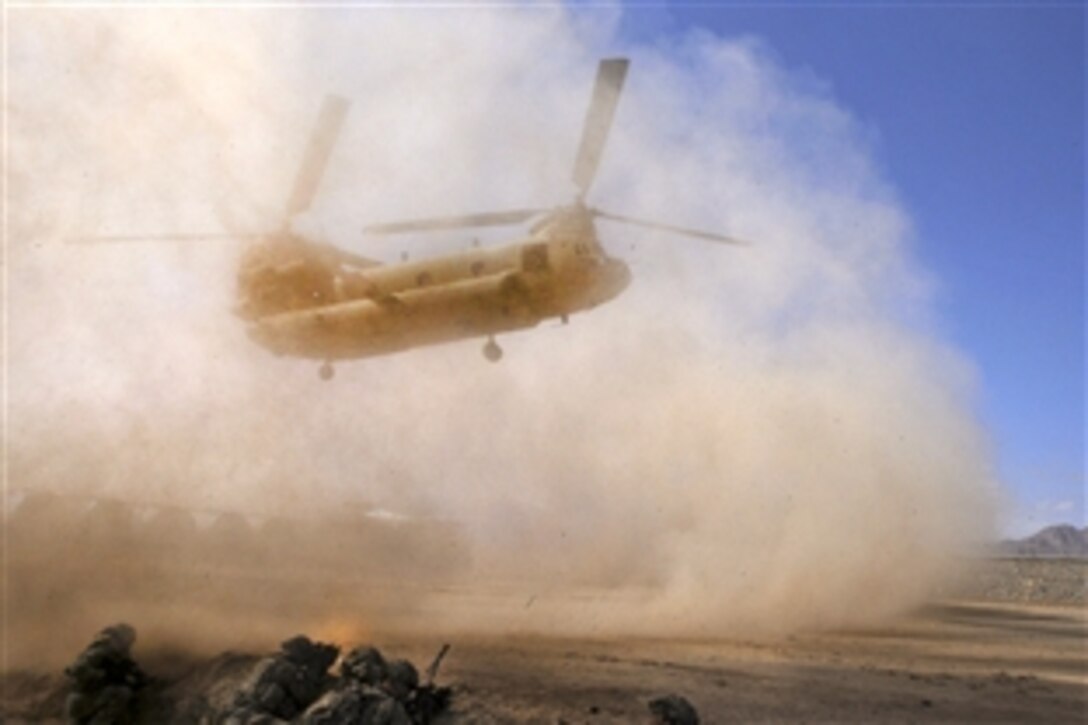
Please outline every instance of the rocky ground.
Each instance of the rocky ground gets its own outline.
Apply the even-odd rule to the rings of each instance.
[[[952,593],[954,598],[997,602],[1081,606],[1088,606],[1088,558],[1029,558],[1006,557],[987,560],[972,568],[963,584]]]
[[[994,561],[953,601],[935,604],[884,628],[775,637],[688,640],[485,636],[455,636],[436,680],[453,688],[450,709],[433,722],[525,722],[560,723],[653,722],[648,703],[671,692],[690,700],[704,721],[948,721],[1083,722],[1088,718],[1088,611],[1084,602],[1086,561]],[[133,654],[152,678],[157,710],[144,722],[200,721],[194,703],[234,703],[261,657],[231,652],[208,660],[161,652],[142,655],[138,643]],[[4,722],[59,720],[71,681],[58,672],[23,672],[5,675]],[[432,636],[373,635],[385,655],[426,665],[442,644]]]

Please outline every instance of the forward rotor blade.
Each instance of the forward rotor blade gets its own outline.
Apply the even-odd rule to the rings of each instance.
[[[494,212],[448,217],[442,217],[371,225],[364,228],[363,232],[375,234],[393,234],[420,231],[432,231],[472,227],[512,225],[522,223],[545,211],[541,209],[522,209],[500,212]]]
[[[606,219],[684,235],[719,243],[747,246],[747,242],[726,236],[704,231],[664,224],[610,213],[597,210],[592,210],[595,216]]]
[[[296,178],[291,194],[287,202],[285,213],[288,219],[308,209],[312,202],[324,173],[329,157],[337,139],[350,104],[346,99],[335,95],[328,95],[325,99]]]
[[[599,67],[592,99],[585,121],[580,145],[574,166],[573,179],[577,185],[581,196],[585,195],[592,183],[597,171],[626,75],[629,63],[627,59],[619,58],[602,60]]]

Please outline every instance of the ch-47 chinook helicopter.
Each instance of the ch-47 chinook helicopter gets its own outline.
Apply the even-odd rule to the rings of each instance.
[[[530,208],[372,225],[363,230],[372,234],[391,234],[519,224],[535,219],[524,238],[504,246],[474,249],[416,261],[385,264],[294,236],[284,223],[282,231],[265,235],[244,254],[239,270],[237,315],[246,323],[250,339],[277,354],[322,360],[321,379],[332,378],[334,361],[375,356],[469,337],[486,337],[483,353],[487,360],[498,361],[504,353],[495,340],[496,334],[532,327],[551,317],[566,322],[569,315],[597,306],[619,295],[630,283],[630,270],[624,262],[608,255],[599,242],[594,221],[598,218],[633,224],[718,242],[737,243],[729,237],[616,215],[586,205],[584,199],[596,174],[628,67],[627,59],[601,60],[573,172],[579,194],[571,204],[553,209]],[[333,95],[326,99],[286,208],[287,220],[309,207],[347,111],[347,102]]]

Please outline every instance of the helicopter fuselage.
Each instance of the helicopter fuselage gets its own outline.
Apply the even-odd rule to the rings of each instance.
[[[278,249],[271,245],[262,261],[244,265],[239,275],[240,299],[238,314],[247,321],[250,338],[277,354],[331,361],[379,355],[437,343],[484,336],[533,327],[545,319],[562,317],[598,306],[620,294],[630,282],[630,270],[624,262],[608,256],[599,245],[591,218],[578,206],[553,212],[536,224],[526,240],[500,247],[479,249],[398,264],[364,266],[357,257],[324,247],[311,251],[296,242]]]

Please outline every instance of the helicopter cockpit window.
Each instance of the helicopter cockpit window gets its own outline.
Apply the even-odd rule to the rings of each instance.
[[[541,272],[549,269],[548,249],[546,244],[533,244],[525,246],[522,256],[522,262],[523,270],[527,272]]]

